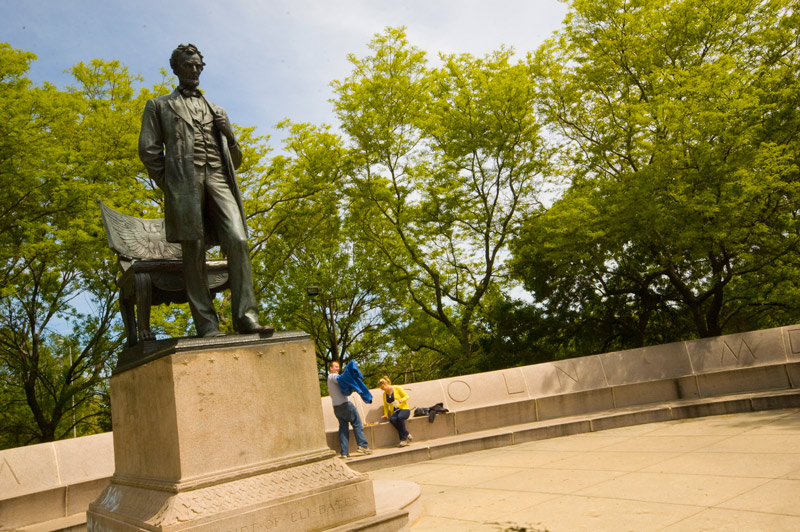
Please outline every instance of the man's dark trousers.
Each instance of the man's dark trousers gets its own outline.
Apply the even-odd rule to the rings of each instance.
[[[208,165],[199,166],[195,165],[195,178],[199,197],[206,218],[210,219],[217,233],[223,252],[227,256],[232,305],[233,324],[236,330],[246,329],[250,323],[258,323],[257,305],[252,282],[251,264],[246,232],[238,205],[228,184],[224,168],[212,168]],[[204,240],[181,241],[185,282],[192,317],[199,336],[218,330],[219,323],[207,281]]]

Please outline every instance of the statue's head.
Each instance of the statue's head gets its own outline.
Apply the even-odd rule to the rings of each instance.
[[[174,74],[179,78],[181,85],[188,86],[196,86],[199,82],[199,76],[205,65],[203,61],[203,57],[195,45],[191,44],[180,44],[172,53],[170,59],[170,65]]]

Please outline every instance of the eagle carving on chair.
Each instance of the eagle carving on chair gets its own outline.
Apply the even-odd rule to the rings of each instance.
[[[110,247],[117,253],[122,256],[138,260],[172,259],[181,260],[181,248],[179,244],[167,242],[165,236],[165,226],[163,218],[151,219],[141,219],[116,212],[99,201],[104,220],[109,229],[107,233]]]

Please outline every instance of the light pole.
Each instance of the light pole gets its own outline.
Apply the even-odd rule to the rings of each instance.
[[[331,343],[332,361],[340,362],[339,357],[338,346],[336,334],[334,314],[332,302],[336,299],[329,296],[330,297],[318,299],[320,306],[323,312],[323,315],[327,322]],[[307,295],[313,299],[316,299],[320,292],[318,286],[307,286]]]
[[[77,437],[76,431],[75,412],[75,401],[74,394],[71,394],[71,410],[72,414],[73,430],[73,438]],[[70,369],[71,369],[73,362],[71,344],[68,344],[68,348]],[[63,347],[64,342],[64,338],[62,337],[55,342]],[[65,387],[67,384],[65,380]]]

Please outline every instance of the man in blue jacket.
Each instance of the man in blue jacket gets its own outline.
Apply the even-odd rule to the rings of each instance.
[[[368,443],[363,431],[363,425],[359,414],[354,404],[350,402],[348,396],[343,393],[339,385],[339,376],[340,366],[338,361],[332,361],[329,366],[328,389],[333,405],[335,415],[339,422],[339,436],[341,451],[341,457],[345,458],[349,457],[349,428],[351,424],[352,426],[355,438],[358,445],[357,452],[364,454],[370,454],[372,451],[368,449]],[[352,389],[347,390],[352,393]]]

